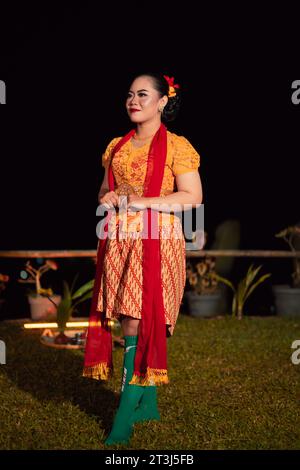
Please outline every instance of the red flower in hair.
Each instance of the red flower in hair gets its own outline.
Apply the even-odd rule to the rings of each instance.
[[[171,97],[175,96],[176,94],[175,88],[179,89],[180,88],[179,84],[174,84],[174,77],[171,77],[164,75],[164,77],[168,83],[169,85],[169,91],[168,96]]]

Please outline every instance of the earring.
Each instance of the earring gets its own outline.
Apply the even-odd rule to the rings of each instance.
[[[159,107],[159,112],[163,112],[164,107],[160,108]]]

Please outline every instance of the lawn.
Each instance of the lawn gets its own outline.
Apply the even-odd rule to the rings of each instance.
[[[168,363],[170,384],[158,387],[158,397],[161,414],[161,422],[136,423],[129,449],[206,449],[300,449],[300,366],[291,363],[291,343],[300,337],[300,320],[271,317],[246,317],[241,321],[227,317],[203,320],[180,314],[174,336],[168,339]],[[104,449],[103,440],[109,432],[118,401],[123,353],[122,347],[118,346],[114,351],[115,377],[109,382],[100,382],[81,377],[84,352],[55,350],[39,344],[39,332],[25,331],[19,326],[0,322],[0,339],[5,341],[7,350],[7,365],[0,365],[0,449]],[[113,448],[124,449],[124,445]]]

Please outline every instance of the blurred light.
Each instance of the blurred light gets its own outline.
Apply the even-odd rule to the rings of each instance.
[[[58,324],[55,322],[43,323],[39,322],[41,323],[26,323],[22,326],[26,329],[36,329],[43,328],[41,329],[48,328],[54,328],[52,329],[58,328]],[[67,328],[74,328],[78,327],[80,328],[85,327],[86,329],[89,325],[89,321],[78,321],[76,322],[67,322],[66,325]],[[117,327],[119,324],[118,320],[112,319],[111,318],[108,322],[109,326],[113,327]]]
[[[25,280],[26,279],[27,279],[29,275],[28,274],[25,270],[22,270],[20,273],[20,277]]]
[[[56,322],[52,322],[50,323],[26,323],[22,326],[26,329],[30,329],[47,328],[58,328],[58,324]],[[89,323],[90,322],[87,321],[83,322],[67,322],[66,327],[88,327]]]

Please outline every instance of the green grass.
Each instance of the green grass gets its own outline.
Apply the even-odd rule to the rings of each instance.
[[[172,338],[168,338],[168,363],[170,384],[158,387],[158,397],[161,414],[161,422],[137,423],[128,449],[300,449],[300,365],[292,365],[291,358],[293,341],[300,338],[300,320],[271,317],[245,317],[241,322],[230,317],[206,320],[180,315]],[[39,332],[24,331],[21,327],[2,322],[0,326],[0,338],[6,342],[7,352],[7,365],[0,365],[0,449],[109,449],[102,444],[109,431],[118,401],[123,353],[123,348],[117,347],[114,351],[115,377],[109,382],[100,382],[82,377],[83,351],[64,351],[51,349],[39,344]]]

